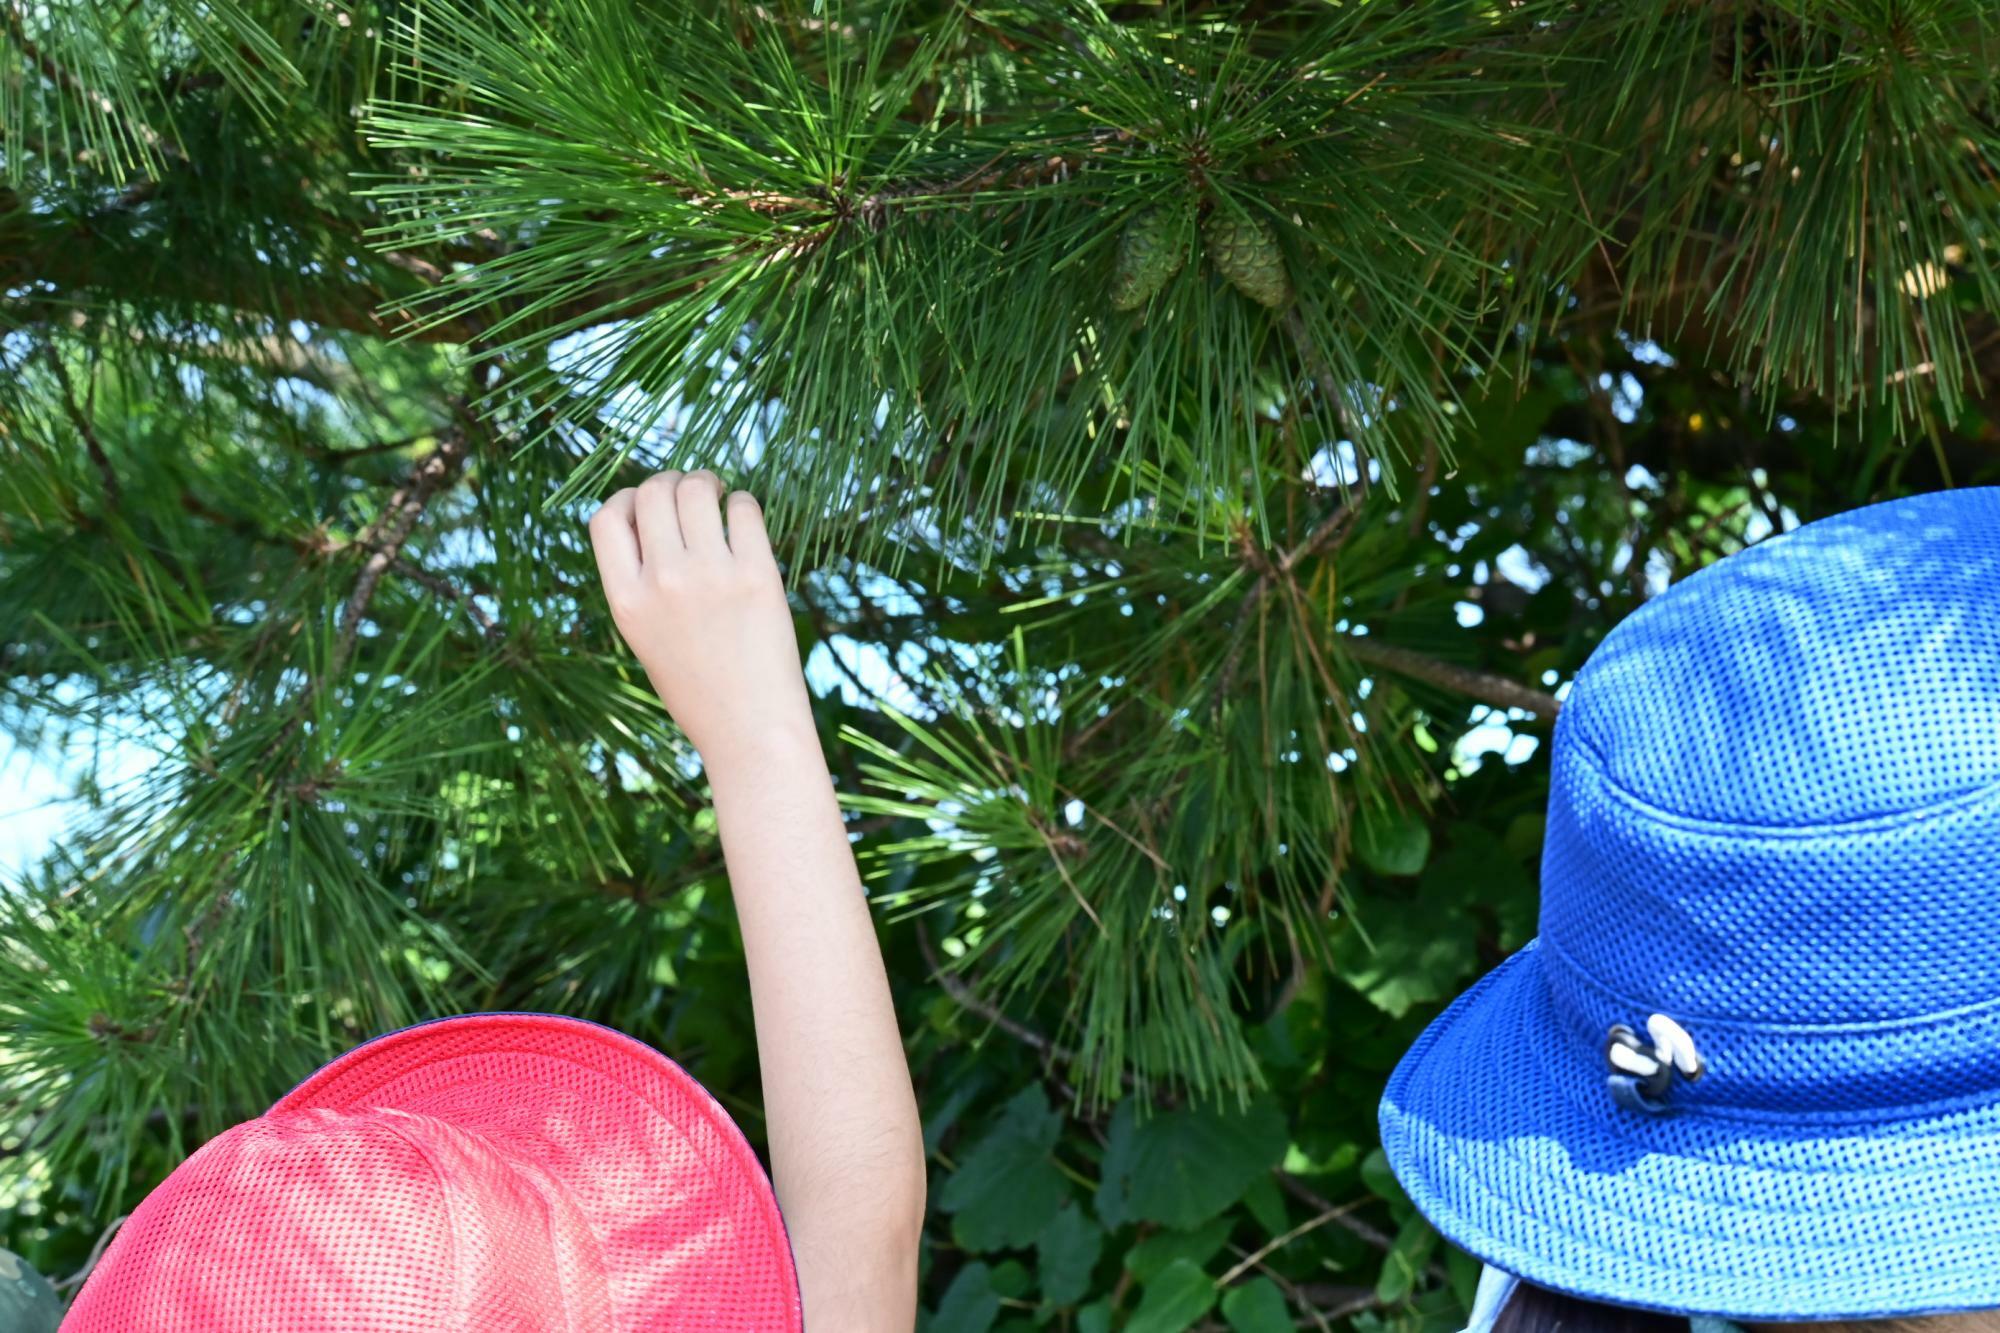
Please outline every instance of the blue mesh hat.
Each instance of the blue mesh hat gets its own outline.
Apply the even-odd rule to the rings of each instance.
[[[1413,1201],[1447,1238],[1489,1263],[1547,1288],[1617,1304],[1746,1320],[1857,1318],[2000,1308],[2000,489],[1970,489],[1900,500],[1825,519],[1731,557],[1677,585],[1620,623],[1582,669],[1555,731],[1539,938],[1483,979],[1428,1028],[1392,1076],[1380,1111],[1384,1149]]]

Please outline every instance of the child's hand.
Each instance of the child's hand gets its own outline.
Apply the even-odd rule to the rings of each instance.
[[[725,534],[719,478],[706,470],[689,473],[663,472],[611,496],[591,518],[589,528],[601,577],[616,625],[674,718],[711,767],[736,752],[754,749],[761,740],[813,727],[790,612],[758,504],[747,491],[729,494]]]

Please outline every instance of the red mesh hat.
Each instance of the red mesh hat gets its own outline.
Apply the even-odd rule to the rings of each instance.
[[[195,1152],[143,1201],[113,1241],[62,1325],[62,1333],[797,1333],[801,1305],[787,1237],[764,1168],[720,1104],[673,1062],[641,1042],[595,1024],[544,1014],[481,1014],[436,1021],[375,1039],[328,1064],[264,1115],[230,1129]]]

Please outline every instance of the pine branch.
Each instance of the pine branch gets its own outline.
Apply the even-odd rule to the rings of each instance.
[[[1406,648],[1384,643],[1373,636],[1348,634],[1340,638],[1340,650],[1357,661],[1387,669],[1499,707],[1520,709],[1552,721],[1560,713],[1561,703],[1555,696],[1497,675],[1445,662]]]
[[[1232,689],[1241,658],[1249,639],[1248,628],[1252,617],[1261,612],[1265,599],[1274,588],[1282,586],[1288,599],[1293,599],[1295,607],[1302,604],[1295,571],[1303,562],[1337,546],[1351,530],[1359,508],[1354,505],[1343,505],[1291,549],[1281,552],[1274,561],[1256,542],[1254,533],[1247,521],[1238,525],[1234,537],[1241,562],[1258,573],[1237,614],[1235,632],[1213,690],[1213,707],[1219,710]],[[1341,693],[1330,679],[1326,683],[1333,694]]]
[[[433,498],[456,478],[470,448],[467,433],[461,426],[440,433],[437,446],[414,466],[405,483],[391,497],[381,514],[354,539],[342,546],[368,550],[369,555],[338,616],[338,639],[325,669],[301,695],[294,709],[261,751],[261,760],[267,762],[278,753],[305,719],[314,701],[347,667],[359,636],[360,624],[385,573],[396,564],[403,544]]]
[[[1327,411],[1331,414],[1329,421],[1329,436],[1339,431],[1344,416],[1339,381],[1330,368],[1307,327],[1294,299],[1285,311],[1281,322],[1296,352],[1311,375]],[[1369,486],[1366,466],[1358,468],[1357,487],[1365,495]]]
[[[1077,1054],[1031,1027],[1009,1017],[995,1006],[979,997],[973,988],[940,961],[922,921],[915,922],[915,935],[933,980],[958,1004],[1016,1040],[1055,1061],[1070,1065],[1077,1059]]]
[[[1002,151],[959,177],[917,179],[858,195],[840,186],[796,192],[738,189],[716,190],[687,185],[669,175],[655,174],[653,183],[678,186],[681,199],[698,207],[719,208],[734,205],[771,218],[799,213],[861,223],[878,230],[898,205],[932,209],[1000,202],[998,197],[1065,182],[1134,137],[1127,131],[1109,128],[1083,135],[1083,146],[1020,156]]]
[[[405,450],[422,440],[437,437],[438,429],[432,428],[413,435],[342,448],[336,448],[310,441],[302,441],[299,446],[304,453],[316,460],[338,465],[357,459]]]
[[[24,21],[25,17],[18,0],[10,0],[0,12],[8,36],[41,75],[73,98],[84,103],[115,124],[131,139],[169,159],[184,160],[184,155],[178,145],[164,138],[149,126],[129,124],[118,116],[117,104],[111,97],[92,87],[42,49],[27,33]]]
[[[326,672],[329,679],[343,673],[354,649],[361,623],[383,575],[395,564],[405,541],[433,497],[455,479],[468,453],[468,438],[462,427],[452,427],[441,434],[436,448],[415,465],[407,482],[391,496],[383,511],[354,542],[370,552],[340,613],[338,639]]]
[[[44,348],[58,383],[62,405],[79,434],[93,462],[100,474],[108,508],[117,508],[121,501],[121,487],[115,470],[84,407],[78,403],[72,381],[56,347],[52,343]]]
[[[487,640],[498,642],[503,634],[501,626],[478,605],[472,593],[455,585],[449,580],[424,570],[399,557],[392,559],[389,568],[398,575],[460,606]]]

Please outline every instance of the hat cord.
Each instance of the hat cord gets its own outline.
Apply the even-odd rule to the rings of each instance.
[[[1675,1073],[1691,1082],[1701,1079],[1706,1067],[1691,1036],[1678,1022],[1657,1012],[1645,1020],[1650,1042],[1642,1040],[1634,1028],[1620,1022],[1610,1026],[1604,1051],[1610,1070],[1607,1082],[1614,1099],[1625,1107],[1655,1115],[1671,1109],[1667,1099]]]

